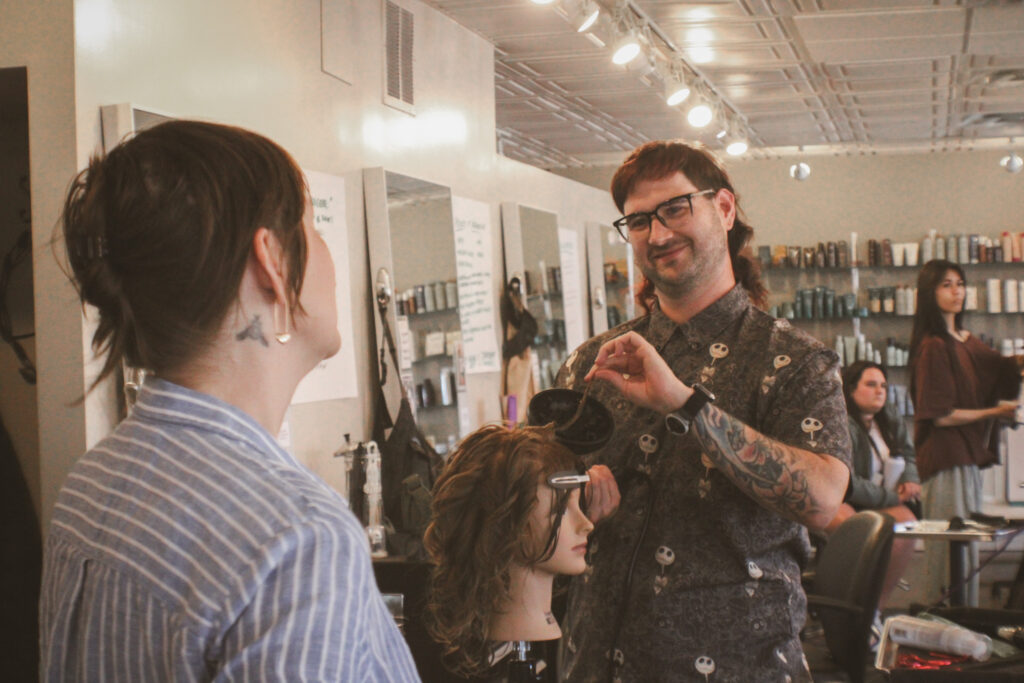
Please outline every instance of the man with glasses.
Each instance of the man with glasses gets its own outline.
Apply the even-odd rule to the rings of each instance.
[[[573,583],[561,647],[560,677],[572,681],[795,681],[810,680],[798,637],[807,610],[799,573],[810,551],[806,527],[822,530],[835,514],[848,486],[850,446],[837,357],[823,345],[758,309],[766,296],[748,246],[753,230],[741,217],[732,184],[717,160],[702,147],[675,142],[652,142],[637,148],[614,174],[612,196],[623,216],[614,223],[631,247],[644,279],[637,297],[648,313],[586,342],[569,357],[559,374],[559,385],[580,389],[592,382],[591,394],[614,412],[615,432],[606,447],[587,458],[592,468],[589,488],[620,489],[621,497],[605,494],[601,505],[591,505],[590,519],[603,519],[592,535],[588,553],[591,569]]]

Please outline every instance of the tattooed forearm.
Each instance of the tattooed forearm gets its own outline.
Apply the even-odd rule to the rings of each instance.
[[[262,331],[262,326],[259,315],[254,315],[253,319],[245,329],[236,334],[236,341],[243,341],[250,339],[257,341],[263,346],[267,347],[268,343]]]
[[[726,476],[755,500],[789,518],[806,523],[819,515],[831,516],[831,511],[816,496],[812,483],[814,462],[807,459],[824,457],[795,448],[764,436],[714,406],[708,406],[694,422],[694,430],[708,456]]]

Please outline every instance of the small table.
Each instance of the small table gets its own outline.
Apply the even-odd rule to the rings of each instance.
[[[963,529],[950,530],[948,520],[925,520],[894,524],[895,533],[898,537],[945,541],[950,543],[949,573],[950,579],[950,602],[952,606],[967,606],[965,594],[965,581],[967,569],[967,551],[971,542],[990,541],[1011,534],[1015,529],[1007,527],[993,527],[966,520]]]

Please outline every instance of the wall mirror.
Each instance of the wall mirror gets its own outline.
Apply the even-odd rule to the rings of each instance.
[[[552,387],[558,371],[570,351],[584,341],[586,331],[578,251],[574,230],[559,229],[557,214],[511,203],[503,203],[501,208],[506,270],[506,281],[515,274],[521,274],[525,305],[537,322],[538,332],[533,344],[537,389]]]
[[[594,334],[601,333],[635,317],[636,306],[633,294],[635,290],[636,276],[631,245],[621,237],[614,227],[590,222],[587,226],[587,252],[590,292],[592,328]]]
[[[395,341],[399,365],[397,373],[389,355],[385,390],[393,417],[399,401],[398,381],[404,384],[418,422],[427,436],[432,438],[442,452],[464,432],[458,405],[465,388],[465,375],[461,365],[461,337],[456,280],[456,260],[451,191],[444,186],[377,168],[363,171],[372,277],[380,282],[382,269],[389,275],[392,293],[385,314]],[[382,327],[377,311],[377,349],[381,344]]]
[[[101,106],[101,122],[103,138],[104,151],[109,152],[129,135],[161,123],[175,119],[172,115],[141,108],[128,103]]]

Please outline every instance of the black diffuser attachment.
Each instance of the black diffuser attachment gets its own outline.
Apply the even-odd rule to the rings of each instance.
[[[590,453],[603,447],[611,437],[614,430],[614,421],[610,412],[602,403],[590,396],[586,396],[582,412],[577,416],[577,409],[584,394],[578,391],[562,388],[554,388],[541,391],[534,395],[529,404],[527,414],[527,424],[534,426],[543,426],[554,422],[556,439],[578,455]]]

